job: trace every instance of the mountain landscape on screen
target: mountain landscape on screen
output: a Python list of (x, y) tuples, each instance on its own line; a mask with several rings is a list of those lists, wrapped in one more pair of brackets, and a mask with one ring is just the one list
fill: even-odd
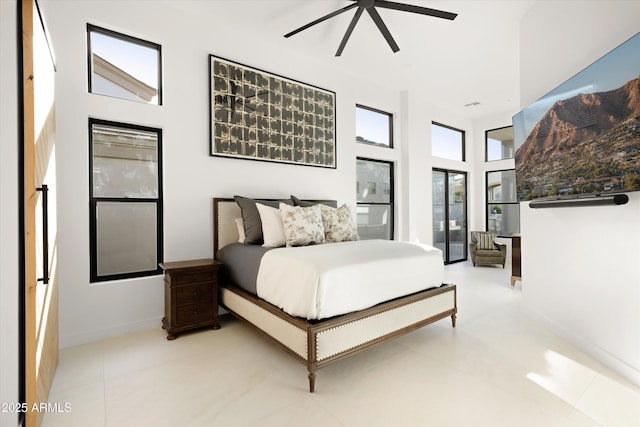
[(567, 99), (558, 101), (547, 111), (515, 153), (518, 199), (523, 200), (550, 197), (567, 197), (583, 194), (595, 194), (640, 189), (640, 75), (617, 89), (603, 92), (580, 94)]

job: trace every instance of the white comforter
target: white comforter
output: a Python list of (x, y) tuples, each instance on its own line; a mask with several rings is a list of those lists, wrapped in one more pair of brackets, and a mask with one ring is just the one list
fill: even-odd
[(269, 251), (262, 258), (257, 278), (257, 295), (292, 315), (309, 319), (322, 319), (363, 309), (391, 299), (441, 285), (444, 273), (444, 266), (441, 250), (428, 245), (405, 242), (378, 240), (358, 241), (289, 248), (280, 248)]

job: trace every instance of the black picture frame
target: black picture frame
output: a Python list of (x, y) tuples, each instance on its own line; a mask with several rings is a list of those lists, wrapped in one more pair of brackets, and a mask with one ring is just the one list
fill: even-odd
[(334, 92), (209, 54), (210, 100), (210, 155), (215, 156), (284, 163), (336, 169), (335, 106), (335, 96)]

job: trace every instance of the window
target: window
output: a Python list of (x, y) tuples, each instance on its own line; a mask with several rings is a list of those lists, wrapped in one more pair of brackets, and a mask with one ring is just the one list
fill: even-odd
[(510, 126), (485, 131), (485, 147), (486, 161), (491, 161), (509, 159), (514, 158), (514, 144), (513, 127)]
[(163, 249), (162, 193), (161, 130), (157, 129), (89, 118), (89, 158), (90, 221), (90, 274), (92, 282), (151, 275), (160, 273), (158, 263), (162, 261)]
[(491, 231), (501, 236), (510, 236), (519, 233), (519, 204), (516, 197), (516, 192), (515, 169), (510, 170), (492, 171), (486, 173), (487, 191), (487, 231)]
[(382, 111), (360, 105), (356, 105), (356, 142), (363, 143), (393, 148), (393, 138), (392, 115)]
[[(393, 199), (393, 166), (391, 162), (358, 158), (357, 163), (357, 218), (358, 234), (361, 239), (393, 239), (393, 214), (394, 210)], [(381, 193), (374, 190), (379, 186), (386, 190)]]
[(88, 24), (87, 28), (88, 40), (88, 64), (89, 92), (92, 93), (157, 105), (162, 105), (161, 74), (161, 49), (160, 45), (115, 32)]
[(465, 161), (465, 135), (464, 131), (451, 127), (433, 122), (432, 123), (432, 156), (454, 160)]

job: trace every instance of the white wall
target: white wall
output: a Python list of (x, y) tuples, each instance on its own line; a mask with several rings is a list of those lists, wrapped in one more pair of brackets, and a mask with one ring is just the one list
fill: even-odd
[[(517, 112), (514, 106), (514, 110), (508, 110), (501, 114), (490, 116), (475, 120), (473, 124), (473, 136), (475, 143), (473, 162), (476, 166), (470, 179), (471, 183), (469, 190), (471, 196), (470, 207), (472, 222), (470, 220), (469, 231), (482, 230), (486, 230), (486, 206), (487, 199), (486, 176), (486, 172), (491, 171), (515, 169), (515, 161), (513, 158), (488, 162), (485, 161), (485, 131), (512, 125), (512, 116)], [(497, 241), (507, 245), (507, 264), (504, 268), (508, 268), (511, 260), (511, 238), (498, 238)]]
[[(17, 19), (16, 0), (6, 1), (2, 0), (0, 4), (0, 52), (2, 52), (2, 67), (0, 71), (0, 157), (0, 198), (2, 205), (0, 211), (0, 402), (18, 402), (18, 318), (19, 266), (18, 213), (18, 123), (17, 108), (18, 104), (17, 33)], [(0, 426), (18, 426), (17, 412), (12, 413), (1, 411), (0, 416)]]
[[(146, 328), (159, 327), (163, 311), (163, 282), (160, 276), (95, 284), (89, 284), (88, 116), (163, 128), (164, 216), (165, 261), (212, 257), (212, 198), (235, 195), (285, 197), (291, 194), (313, 198), (333, 198), (355, 205), (356, 161), (357, 156), (396, 161), (396, 236), (431, 243), (431, 190), (430, 123), (434, 120), (469, 131), (472, 123), (445, 114), (424, 102), (425, 95), (409, 97), (365, 80), (357, 70), (351, 75), (324, 60), (312, 56), (300, 57), (280, 48), (275, 50), (263, 44), (260, 38), (239, 32), (211, 16), (203, 17), (191, 14), (169, 2), (155, 3), (151, 8), (148, 1), (128, 1), (125, 12), (108, 1), (81, 2), (61, 0), (45, 1), (46, 16), (57, 56), (57, 116), (59, 179), (59, 223), (60, 343), (64, 347)], [(337, 106), (337, 170), (214, 157), (209, 156), (208, 100), (208, 57), (209, 53), (335, 91)], [(162, 46), (164, 106), (152, 106), (87, 93), (86, 22), (157, 43)], [(394, 114), (394, 150), (355, 143), (355, 103), (386, 111)]]
[[(472, 129), (472, 121), (453, 115), (434, 106), (425, 104), (424, 100), (429, 99), (428, 94), (416, 90), (411, 92), (405, 91), (401, 94), (402, 99), (399, 123), (401, 130), (400, 140), (402, 148), (400, 162), (402, 168), (402, 174), (396, 184), (397, 192), (403, 210), (398, 217), (403, 227), (398, 235), (400, 239), (431, 244), (433, 240), (432, 168), (440, 168), (468, 172), (468, 179), (474, 167), (473, 161), (475, 144)], [(463, 130), (466, 136), (467, 161), (463, 162), (440, 158), (432, 157), (431, 127), (433, 121)], [(469, 194), (468, 203), (472, 203), (473, 196)], [(469, 208), (469, 215), (473, 214)]]
[[(611, 207), (562, 208), (539, 210), (530, 209), (527, 204), (521, 204), (523, 291), (524, 304), (531, 313), (553, 330), (611, 368), (640, 385), (640, 205), (640, 193), (629, 193), (630, 200), (627, 205)], [(523, 20), (521, 30), (521, 98), (523, 107), (539, 98), (632, 36), (639, 30), (640, 1), (588, 1), (588, 7), (578, 7), (574, 1), (543, 2), (535, 4)]]

